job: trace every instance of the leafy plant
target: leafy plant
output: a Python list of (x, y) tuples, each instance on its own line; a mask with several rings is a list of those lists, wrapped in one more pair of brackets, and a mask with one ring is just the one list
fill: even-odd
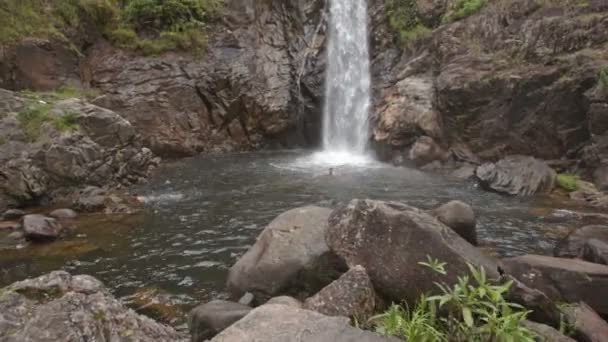
[(608, 67), (604, 67), (606, 68), (601, 69), (598, 74), (598, 81), (600, 85), (601, 86), (606, 90), (608, 90)]
[(450, 22), (462, 19), (470, 16), (478, 12), (487, 4), (487, 0), (455, 0), (452, 4), (448, 12), (443, 16), (443, 22)]
[(389, 0), (387, 6), (387, 11), (389, 26), (399, 34), (400, 41), (405, 45), (409, 45), (430, 36), (432, 32), (432, 30), (424, 25), (420, 19), (417, 10), (416, 0)]
[[(439, 295), (428, 297), (423, 296), (412, 310), (405, 306), (394, 305), (386, 312), (372, 318), (376, 326), (377, 331), (387, 336), (397, 336), (413, 342), (440, 341), (480, 341), (514, 341), (531, 342), (535, 340), (535, 334), (521, 324), (530, 312), (524, 310), (521, 306), (506, 301), (504, 295), (509, 289), (512, 283), (494, 284), (489, 280), (483, 268), (476, 268), (469, 264), (469, 275), (458, 277), (457, 283), (450, 287), (445, 284), (437, 284), (440, 291)], [(428, 262), (418, 263), (435, 270), (440, 274), (445, 274), (445, 263), (428, 258)]]
[(570, 192), (578, 190), (579, 186), (580, 177), (576, 175), (572, 174), (559, 174), (557, 177), (557, 183), (559, 187), (565, 190)]
[(427, 257), (428, 262), (418, 262), (419, 265), (425, 266), (431, 269), (435, 272), (439, 274), (446, 275), (447, 273), (445, 270), (445, 266), (447, 263), (439, 261), (441, 260), (431, 258), (428, 254)]

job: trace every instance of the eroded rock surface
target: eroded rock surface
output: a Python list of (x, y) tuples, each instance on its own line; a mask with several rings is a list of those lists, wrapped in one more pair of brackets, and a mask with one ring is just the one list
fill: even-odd
[(21, 342), (25, 341), (38, 342), (63, 341), (67, 342), (92, 341), (161, 341), (168, 342), (188, 340), (172, 328), (158, 323), (146, 317), (138, 315), (112, 296), (102, 283), (90, 276), (73, 276), (65, 272), (54, 272), (37, 278), (18, 282), (1, 290), (0, 303), (0, 340), (10, 342)]
[(475, 174), (483, 186), (495, 191), (512, 195), (520, 195), (525, 196), (537, 194), (548, 193), (554, 189), (557, 175), (556, 172), (543, 162), (532, 157), (518, 156), (511, 156), (501, 160), (496, 163), (487, 163), (478, 167)]

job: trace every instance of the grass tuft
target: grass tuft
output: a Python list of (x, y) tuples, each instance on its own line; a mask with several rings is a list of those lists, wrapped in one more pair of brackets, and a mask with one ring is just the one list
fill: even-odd
[(421, 40), (428, 38), (431, 34), (432, 30), (424, 25), (421, 21), (418, 15), (416, 1), (414, 0), (390, 0), (387, 5), (387, 12), (389, 25), (394, 31), (398, 33), (400, 41), (404, 46), (409, 46)]
[(580, 177), (576, 175), (572, 174), (559, 174), (557, 177), (557, 183), (559, 187), (567, 191), (572, 192), (578, 190), (579, 186)]
[(456, 0), (452, 5), (448, 12), (444, 16), (442, 20), (444, 23), (451, 22), (463, 19), (472, 15), (480, 11), (486, 4), (488, 0)]

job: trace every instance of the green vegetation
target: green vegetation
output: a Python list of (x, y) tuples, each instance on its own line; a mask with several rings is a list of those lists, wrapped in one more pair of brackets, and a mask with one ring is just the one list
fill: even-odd
[(79, 89), (66, 87), (53, 92), (39, 92), (23, 91), (22, 94), (29, 98), (29, 102), (25, 108), (16, 115), (21, 128), (31, 141), (36, 141), (40, 135), (42, 126), (46, 123), (50, 124), (57, 130), (61, 132), (72, 131), (78, 129), (77, 121), (78, 117), (78, 113), (68, 112), (52, 115), (50, 112), (53, 107), (54, 103), (65, 99), (82, 97), (83, 93)]
[(5, 137), (0, 137), (0, 146), (1, 146), (7, 143), (7, 141)]
[(488, 0), (455, 0), (451, 5), (449, 10), (444, 16), (442, 20), (444, 22), (450, 22), (459, 20), (470, 16), (480, 11), (486, 4)]
[(387, 4), (388, 21), (391, 28), (399, 34), (400, 40), (404, 45), (410, 45), (420, 40), (427, 38), (431, 35), (432, 30), (424, 25), (419, 18), (415, 0), (390, 0)]
[(557, 183), (559, 187), (570, 192), (578, 190), (579, 186), (579, 182), (580, 180), (579, 176), (571, 174), (559, 174), (557, 177)]
[(53, 37), (67, 40), (63, 34), (70, 28), (78, 28), (84, 21), (93, 22), (106, 37), (118, 46), (146, 54), (158, 54), (168, 51), (179, 50), (190, 51), (196, 54), (203, 51), (206, 44), (205, 25), (219, 16), (223, 6), (223, 0), (57, 0), (50, 2), (46, 0), (5, 0), (0, 6), (0, 46), (10, 44), (28, 36), (46, 38)]
[[(529, 313), (519, 305), (507, 302), (504, 298), (504, 294), (509, 290), (511, 283), (495, 285), (488, 280), (483, 268), (479, 269), (469, 265), (470, 275), (459, 277), (457, 283), (452, 288), (443, 284), (438, 284), (440, 295), (429, 297), (423, 296), (412, 309), (406, 306), (394, 305), (386, 312), (370, 319), (379, 333), (388, 336), (400, 337), (412, 342), (451, 341), (515, 341), (530, 342), (535, 341), (535, 334), (521, 324)], [(428, 263), (419, 263), (443, 275), (445, 263), (429, 259)]]

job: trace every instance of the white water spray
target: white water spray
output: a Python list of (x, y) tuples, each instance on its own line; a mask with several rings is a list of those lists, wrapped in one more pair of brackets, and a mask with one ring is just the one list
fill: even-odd
[(367, 20), (367, 5), (366, 0), (330, 0), (330, 17), (328, 51), (328, 64), (326, 76), (326, 94), (324, 111), (323, 134), (323, 147), (324, 151), (319, 157), (335, 163), (356, 164), (367, 159), (366, 153), (368, 140), (368, 121), (370, 105), (370, 95), (371, 79), (370, 75)]

